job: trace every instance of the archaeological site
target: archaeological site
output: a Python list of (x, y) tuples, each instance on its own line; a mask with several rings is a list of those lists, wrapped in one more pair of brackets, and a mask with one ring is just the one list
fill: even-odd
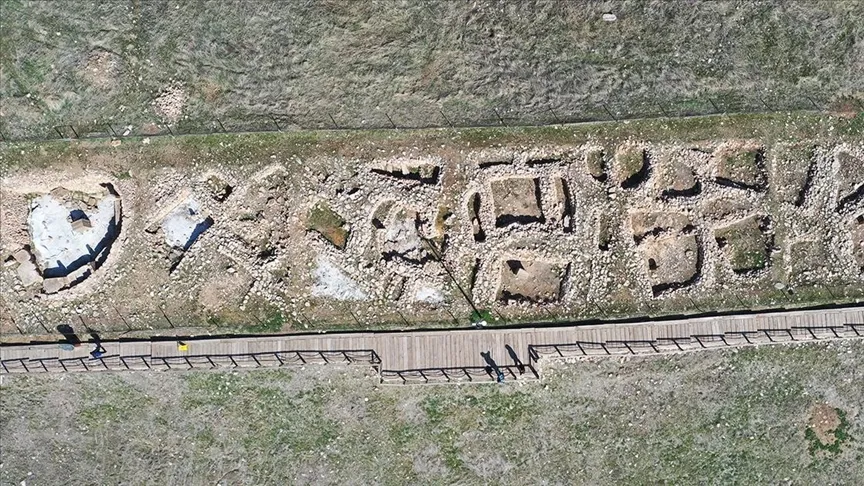
[[(744, 137), (698, 141), (650, 141), (631, 136), (616, 140), (590, 138), (578, 143), (500, 144), (472, 147), (463, 143), (386, 151), (366, 149), (351, 154), (261, 155), (236, 164), (211, 163), (204, 148), (165, 155), (170, 148), (147, 139), (77, 157), (75, 167), (15, 168), (2, 185), (2, 292), (9, 297), (3, 328), (38, 332), (42, 323), (67, 318), (123, 330), (218, 326), (240, 322), (270, 330), (334, 327), (399, 327), (467, 324), (478, 310), (495, 324), (699, 312), (700, 308), (738, 308), (817, 302), (833, 293), (854, 295), (864, 282), (864, 144), (839, 140), (768, 140)], [(172, 156), (173, 164), (137, 165), (128, 162), (134, 149), (137, 159)]]

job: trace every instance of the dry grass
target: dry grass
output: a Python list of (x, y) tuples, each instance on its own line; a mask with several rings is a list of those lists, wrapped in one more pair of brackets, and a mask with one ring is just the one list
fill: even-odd
[[(0, 96), (5, 102), (0, 127), (7, 137), (53, 136), (52, 125), (75, 124), (80, 132), (105, 131), (104, 121), (139, 132), (164, 118), (179, 132), (220, 130), (218, 119), (229, 130), (276, 128), (268, 114), (275, 114), (281, 127), (360, 127), (480, 125), (545, 122), (626, 117), (808, 108), (838, 95), (860, 94), (864, 6), (858, 1), (758, 2), (621, 1), (613, 4), (591, 1), (542, 0), (529, 2), (480, 1), (344, 2), (291, 1), (287, 5), (263, 0), (208, 2), (115, 0), (99, 2), (6, 0), (0, 18)], [(157, 109), (152, 103), (172, 87), (184, 86), (181, 111)], [(618, 21), (610, 23), (600, 20), (611, 4)]]
[[(0, 484), (17, 484), (31, 473), (28, 484), (110, 483), (155, 484), (319, 484), (612, 484), (677, 483), (725, 484), (830, 483), (862, 475), (863, 397), (860, 379), (864, 348), (861, 341), (699, 352), (680, 355), (584, 361), (547, 368), (543, 382), (523, 385), (381, 386), (366, 368), (314, 366), (301, 370), (225, 372), (189, 372), (4, 376), (0, 405), (0, 427), (4, 445)], [(812, 412), (823, 404), (839, 411), (842, 424), (826, 423), (823, 432), (834, 438), (831, 451), (811, 448)]]

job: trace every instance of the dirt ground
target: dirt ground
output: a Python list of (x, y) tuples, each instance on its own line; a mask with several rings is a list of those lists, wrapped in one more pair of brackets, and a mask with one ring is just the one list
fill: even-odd
[[(490, 324), (637, 316), (818, 304), (862, 299), (864, 287), (854, 230), (864, 197), (836, 190), (864, 183), (860, 118), (796, 113), (788, 114), (574, 125), (564, 127), (264, 134), (13, 144), (0, 151), (3, 176), (0, 186), (0, 287), (3, 299), (2, 330), (7, 335), (45, 334), (61, 324), (119, 333), (187, 333), (435, 326), (467, 324), (472, 309), (461, 292), (494, 317)], [(105, 260), (83, 282), (51, 294), (37, 276), (25, 281), (17, 258), (30, 242), (29, 201), (61, 186), (77, 192), (109, 183), (122, 200), (121, 228)], [(639, 176), (623, 186), (615, 177), (597, 177), (597, 170), (611, 170), (621, 147), (638, 147)], [(766, 182), (759, 187), (727, 185), (733, 174), (718, 175), (717, 167), (737, 158), (756, 161), (752, 175)], [(662, 168), (672, 160), (695, 181), (670, 192)], [(788, 200), (785, 173), (808, 166), (799, 197)], [(809, 141), (809, 158), (788, 156), (787, 140)], [(755, 217), (747, 232), (735, 229)], [(605, 163), (588, 162), (600, 151)], [(862, 172), (845, 170), (862, 164)]]
[[(144, 372), (4, 376), (0, 396), (0, 431), (3, 441), (0, 483), (5, 484), (175, 484), (616, 484), (670, 483), (731, 484), (834, 484), (864, 477), (861, 460), (864, 402), (861, 380), (864, 342), (852, 341), (739, 349), (625, 359), (597, 359), (544, 366), (541, 382), (520, 384), (379, 386), (372, 370), (363, 367), (311, 366), (304, 369), (231, 372)], [(813, 427), (834, 449), (812, 449), (810, 439)]]
[[(112, 0), (103, 2), (6, 0), (0, 8), (0, 63), (0, 130), (6, 138), (56, 136), (53, 126), (73, 124), (79, 133), (106, 132), (109, 123), (118, 134), (160, 131), (190, 132), (287, 128), (473, 126), (652, 116), (812, 108), (842, 96), (860, 96), (864, 90), (864, 5), (855, 0), (710, 2), (633, 0), (617, 2), (553, 0), (525, 1), (383, 1), (375, 2), (234, 0), (217, 2)], [(602, 20), (605, 13), (615, 14), (613, 23)], [(59, 127), (66, 136), (73, 137), (68, 127)]]

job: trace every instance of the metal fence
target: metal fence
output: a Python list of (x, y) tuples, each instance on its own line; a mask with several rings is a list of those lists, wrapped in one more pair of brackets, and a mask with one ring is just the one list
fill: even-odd
[(108, 371), (198, 369), (231, 368), (270, 368), (294, 365), (342, 363), (342, 364), (363, 363), (380, 365), (380, 358), (374, 350), (294, 350), (251, 353), (223, 354), (207, 354), (160, 357), (149, 355), (105, 355), (97, 358), (77, 356), (68, 358), (46, 357), (33, 357), (6, 359), (0, 360), (0, 373), (64, 372), (83, 371)]
[[(175, 370), (233, 368), (273, 368), (319, 363), (368, 364), (378, 369), (381, 382), (398, 384), (463, 383), (491, 383), (497, 381), (497, 374), (489, 366), (467, 366), (398, 370), (384, 369), (377, 351), (369, 349), (353, 350), (302, 350), (228, 354), (205, 354), (158, 357), (150, 355), (107, 355), (96, 358), (81, 356), (66, 358), (32, 356), (0, 359), (0, 374), (23, 373), (152, 370)], [(537, 366), (541, 359), (560, 359), (588, 357), (650, 355), (763, 344), (801, 342), (864, 337), (864, 323), (849, 323), (836, 326), (797, 326), (781, 329), (765, 329), (754, 331), (733, 331), (720, 334), (704, 334), (646, 340), (591, 342), (578, 341), (569, 343), (534, 345), (528, 346), (528, 363), (498, 366), (507, 381), (537, 380), (541, 377)]]
[(751, 345), (791, 342), (802, 342), (831, 339), (864, 337), (864, 324), (852, 324), (848, 323), (841, 326), (793, 327), (782, 329), (766, 329), (755, 331), (737, 331), (720, 334), (696, 335), (635, 341), (582, 342), (536, 345), (529, 346), (529, 358), (532, 364), (538, 362), (541, 358), (554, 359), (582, 357), (588, 356), (633, 355), (655, 354)]

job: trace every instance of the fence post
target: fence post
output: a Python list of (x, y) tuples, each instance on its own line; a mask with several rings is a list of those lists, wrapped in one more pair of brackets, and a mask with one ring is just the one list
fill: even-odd
[(442, 116), (450, 127), (451, 128), (453, 128), (453, 125), (449, 118), (445, 115), (442, 109), (439, 109), (439, 111)]
[(331, 121), (336, 129), (340, 129), (339, 125), (337, 124), (335, 120), (332, 116), (332, 115), (328, 113), (328, 117), (332, 120)]
[(115, 304), (111, 303), (110, 304), (115, 311), (121, 319), (128, 330), (128, 331), (132, 331), (131, 327)]
[(715, 111), (715, 113), (721, 113), (721, 111), (710, 97), (707, 98), (707, 99), (714, 109)]
[(397, 126), (387, 112), (385, 115), (390, 122), (392, 126), (393, 129), (397, 129)]
[(503, 119), (497, 111), (498, 110), (493, 108), (493, 111), (501, 124), (501, 125), (506, 127), (507, 125)]
[(610, 111), (605, 103), (601, 103), (604, 109), (611, 118), (616, 122), (620, 121), (615, 116), (611, 111)]
[(164, 310), (160, 306), (159, 309), (161, 313), (165, 319), (169, 324), (169, 325), (172, 329), (175, 328), (175, 327), (172, 322), (168, 317)]
[(51, 334), (51, 332), (47, 327), (43, 321), (37, 316), (36, 315), (36, 320), (39, 322), (40, 326), (44, 329), (46, 333)]
[(362, 323), (360, 321), (350, 308), (348, 310), (349, 313), (358, 325), (362, 327)]

